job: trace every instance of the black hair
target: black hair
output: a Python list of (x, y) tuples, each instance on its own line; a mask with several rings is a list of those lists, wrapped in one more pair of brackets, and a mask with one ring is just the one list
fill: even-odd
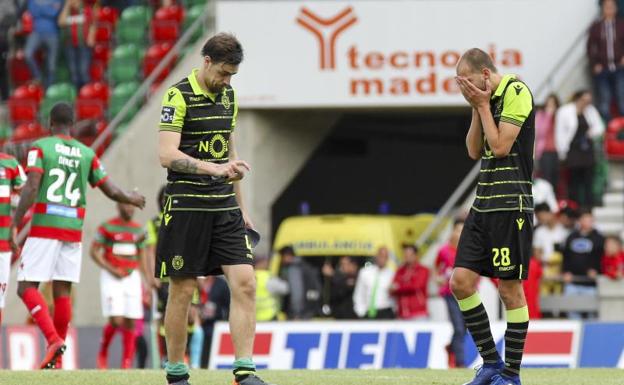
[(291, 255), (295, 256), (295, 252), (292, 246), (288, 245), (290, 246), (285, 246), (279, 249), (279, 251), (278, 251), (281, 256), (287, 255)]
[(534, 211), (535, 213), (542, 212), (551, 212), (550, 206), (546, 203), (540, 203), (536, 205), (535, 204)]
[(71, 105), (65, 102), (57, 102), (50, 111), (50, 126), (60, 126), (64, 127), (69, 128), (73, 125), (74, 121), (74, 116), (73, 109)]

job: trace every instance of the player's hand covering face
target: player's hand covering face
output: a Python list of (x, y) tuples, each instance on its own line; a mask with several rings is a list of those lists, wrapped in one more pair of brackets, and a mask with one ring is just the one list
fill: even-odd
[(464, 97), (472, 107), (477, 108), (486, 106), (489, 107), (490, 100), (492, 92), (490, 82), (488, 77), (483, 80), (484, 85), (484, 89), (479, 88), (467, 77), (461, 76), (457, 76), (455, 79)]

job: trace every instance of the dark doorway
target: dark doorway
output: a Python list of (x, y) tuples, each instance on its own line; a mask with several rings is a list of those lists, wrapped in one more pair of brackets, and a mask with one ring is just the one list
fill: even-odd
[(437, 211), (444, 203), (470, 169), (474, 163), (467, 155), (465, 147), (465, 136), (470, 123), (469, 112), (441, 112), (415, 113), (402, 112), (386, 113), (346, 113), (273, 205), (272, 210), (273, 232), (285, 217), (300, 215), (302, 202), (307, 202), (310, 214), (374, 214), (382, 212), (403, 215)]

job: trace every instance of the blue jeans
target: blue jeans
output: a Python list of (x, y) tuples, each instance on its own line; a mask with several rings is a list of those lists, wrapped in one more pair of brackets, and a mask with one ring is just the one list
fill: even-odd
[[(592, 296), (597, 299), (597, 288), (594, 286), (588, 286), (573, 284), (566, 284), (564, 288), (564, 295), (581, 295)], [(582, 312), (568, 312), (568, 318), (571, 319), (578, 320), (582, 319)], [(591, 315), (590, 318), (594, 318)]]
[(42, 35), (34, 31), (28, 36), (25, 48), (25, 58), (28, 66), (33, 77), (40, 82), (42, 82), (42, 74), (36, 62), (35, 54), (42, 44), (46, 47), (46, 57), (47, 71), (44, 84), (46, 87), (54, 83), (59, 45), (59, 39), (58, 34)]
[(90, 81), (90, 75), (89, 71), (91, 62), (92, 53), (91, 48), (85, 45), (73, 46), (72, 44), (68, 44), (65, 49), (65, 53), (70, 72), (71, 79), (76, 88), (78, 89)]
[(455, 359), (457, 367), (465, 367), (464, 348), (464, 343), (466, 331), (466, 328), (463, 317), (456, 299), (451, 295), (447, 295), (443, 297), (446, 303), (450, 320), (452, 324), (454, 332), (451, 341), (451, 348), (455, 355)]
[(611, 72), (607, 68), (593, 78), (596, 91), (597, 101), (597, 107), (602, 116), (607, 122), (611, 119), (610, 108), (614, 95), (615, 96), (619, 113), (620, 115), (624, 116), (624, 68), (618, 67), (615, 71)]

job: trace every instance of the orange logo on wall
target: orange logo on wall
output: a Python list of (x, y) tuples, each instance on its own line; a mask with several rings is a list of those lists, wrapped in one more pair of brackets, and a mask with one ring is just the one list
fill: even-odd
[(319, 45), (319, 49), (320, 67), (322, 70), (335, 69), (336, 63), (336, 54), (335, 50), (337, 37), (351, 26), (356, 23), (358, 19), (355, 15), (352, 7), (348, 7), (336, 15), (330, 18), (322, 18), (315, 14), (305, 7), (302, 7), (296, 20), (298, 24), (310, 32), (317, 38)]

